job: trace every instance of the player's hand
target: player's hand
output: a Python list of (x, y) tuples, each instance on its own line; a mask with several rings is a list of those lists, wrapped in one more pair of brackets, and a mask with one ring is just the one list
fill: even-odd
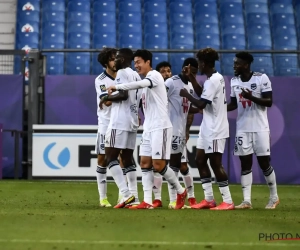
[(182, 74), (188, 76), (192, 75), (191, 74), (191, 72), (190, 63), (188, 66), (184, 66), (182, 70)]
[(180, 90), (180, 95), (181, 97), (185, 97), (189, 96), (189, 93), (185, 88)]
[(242, 92), (241, 94), (244, 98), (249, 99), (252, 97), (252, 92), (248, 89), (241, 88)]
[(102, 97), (100, 101), (99, 106), (102, 111), (103, 108), (103, 103), (104, 105), (107, 100), (107, 96), (103, 96), (105, 97)]
[(113, 92), (117, 91), (116, 90), (116, 87), (115, 86), (111, 86), (107, 88), (107, 91), (109, 95)]

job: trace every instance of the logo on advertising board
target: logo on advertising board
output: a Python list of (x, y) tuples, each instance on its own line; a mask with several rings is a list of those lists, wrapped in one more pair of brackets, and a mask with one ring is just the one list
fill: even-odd
[[(49, 168), (57, 170), (61, 169), (65, 167), (66, 167), (70, 160), (70, 151), (66, 146), (58, 155), (54, 156), (52, 153), (50, 156), (50, 153), (55, 146), (56, 145), (56, 141), (52, 143), (48, 144), (44, 150), (43, 155), (44, 162)], [(54, 158), (57, 157), (56, 159)]]

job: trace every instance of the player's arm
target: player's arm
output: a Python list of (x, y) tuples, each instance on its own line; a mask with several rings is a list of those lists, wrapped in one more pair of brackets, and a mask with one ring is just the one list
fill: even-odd
[(270, 107), (271, 107), (273, 102), (272, 97), (272, 91), (264, 92), (262, 92), (262, 96), (261, 98), (253, 96), (250, 90), (242, 88), (242, 92), (241, 95), (245, 98), (252, 101), (253, 102), (261, 106)]
[(201, 110), (200, 109), (196, 107), (190, 106), (189, 111), (188, 113), (191, 114), (195, 114), (200, 112)]
[(237, 99), (236, 97), (232, 97), (231, 95), (230, 99), (230, 103), (228, 104), (227, 105), (227, 109), (228, 113), (230, 111), (232, 111), (238, 108)]
[(197, 95), (200, 97), (202, 93), (203, 89), (201, 85), (199, 84), (194, 76), (191, 72), (191, 70), (190, 65), (186, 66), (182, 69), (182, 74), (186, 75), (191, 83), (192, 83), (192, 85)]
[(118, 90), (130, 90), (143, 88), (148, 87), (152, 88), (151, 87), (153, 86), (152, 81), (151, 79), (145, 78), (143, 80), (139, 81), (132, 82), (119, 84), (114, 86), (112, 86), (107, 89), (109, 93)]
[(189, 138), (189, 134), (190, 128), (193, 122), (194, 116), (194, 114), (188, 114), (187, 118), (186, 129), (186, 142)]
[(197, 99), (191, 95), (190, 95), (186, 89), (181, 89), (180, 92), (180, 96), (185, 97), (195, 106), (200, 109), (204, 109), (206, 107), (207, 103), (211, 103), (212, 102), (205, 99), (201, 98), (200, 100), (198, 99)]

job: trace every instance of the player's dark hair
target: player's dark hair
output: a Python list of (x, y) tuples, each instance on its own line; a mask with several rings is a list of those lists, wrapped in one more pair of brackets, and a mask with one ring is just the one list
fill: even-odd
[(139, 49), (141, 50), (137, 50), (133, 55), (133, 57), (141, 57), (145, 62), (149, 60), (150, 61), (150, 65), (152, 68), (152, 53), (150, 51), (143, 49)]
[(206, 49), (199, 50), (196, 55), (199, 61), (202, 61), (208, 64), (212, 67), (216, 66), (215, 65), (215, 61), (218, 61), (219, 59), (219, 57), (218, 52), (211, 48), (204, 48)]
[(126, 62), (131, 63), (131, 62), (133, 59), (133, 51), (131, 49), (127, 48), (122, 48), (118, 50), (119, 52), (124, 58)]
[(105, 68), (106, 68), (109, 62), (113, 56), (114, 55), (116, 54), (117, 50), (118, 49), (112, 48), (103, 48), (103, 50), (99, 53), (98, 58), (97, 57), (99, 63)]
[(236, 53), (235, 57), (236, 55), (236, 59), (237, 58), (241, 59), (248, 63), (250, 65), (254, 60), (253, 56), (249, 53), (244, 51), (242, 52)]
[(163, 62), (158, 63), (156, 67), (156, 71), (158, 71), (162, 68), (165, 67), (169, 67), (171, 70), (171, 64), (170, 63), (166, 61), (161, 61)]
[(182, 68), (186, 66), (191, 65), (191, 66), (197, 68), (198, 70), (198, 63), (196, 59), (191, 57), (192, 58), (186, 58), (183, 63)]

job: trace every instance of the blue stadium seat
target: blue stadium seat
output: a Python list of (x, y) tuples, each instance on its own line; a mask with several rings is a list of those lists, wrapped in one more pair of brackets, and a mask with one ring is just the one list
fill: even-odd
[(93, 48), (100, 49), (104, 47), (116, 47), (117, 45), (115, 29), (114, 32), (110, 33), (95, 33), (93, 36)]
[(39, 22), (40, 20), (40, 13), (37, 11), (22, 11), (17, 13), (17, 18), (18, 22), (28, 23), (33, 22)]
[(116, 10), (116, 4), (115, 2), (111, 2), (111, 0), (101, 0), (103, 1), (98, 1), (94, 2), (93, 9), (94, 14), (96, 12), (115, 12)]
[(264, 3), (262, 4), (268, 3), (268, 0), (244, 0), (245, 5), (246, 4), (251, 3)]
[(245, 12), (246, 14), (251, 13), (269, 13), (268, 6), (267, 2), (265, 3), (245, 3)]
[(79, 20), (82, 22), (88, 22), (92, 21), (90, 19), (90, 12), (69, 12), (68, 15), (68, 19), (69, 23), (71, 21), (75, 21), (75, 22)]
[(195, 16), (195, 22), (199, 23), (200, 24), (218, 24), (219, 26), (219, 20), (218, 15), (217, 15), (210, 13), (211, 14), (207, 13), (201, 13)]
[(144, 13), (144, 22), (145, 24), (158, 23), (167, 23), (167, 14), (163, 12), (155, 12), (155, 13), (150, 12), (148, 13)]
[(118, 41), (119, 47), (125, 47), (137, 49), (142, 47), (142, 34), (139, 32), (135, 33), (120, 33), (119, 36), (119, 43)]
[[(293, 2), (293, 0), (269, 0), (269, 1), (270, 4), (275, 3), (288, 3), (292, 4)], [(295, 0), (295, 4), (296, 2), (298, 0)]]
[(68, 34), (67, 44), (67, 48), (89, 49), (90, 47), (91, 40), (90, 37), (90, 33), (80, 32), (72, 32)]
[(79, 20), (77, 21), (72, 21), (68, 23), (67, 28), (67, 32), (83, 32), (90, 33), (91, 31), (91, 26), (89, 22), (82, 22)]
[(233, 14), (221, 14), (221, 17), (220, 22), (221, 26), (225, 27), (226, 26), (229, 24), (244, 24), (244, 21), (243, 14), (235, 13), (231, 13)]
[(252, 25), (251, 24), (247, 25), (247, 31), (250, 37), (252, 35), (250, 34), (261, 35), (270, 35), (271, 33), (270, 27), (269, 24), (256, 24)]
[(66, 8), (66, 5), (64, 0), (50, 0), (46, 1), (44, 0), (42, 3), (42, 12), (56, 11), (60, 11), (65, 12)]
[(295, 15), (297, 23), (297, 27), (299, 30), (300, 24), (300, 3), (298, 3), (297, 5), (296, 3), (295, 14)]
[(94, 23), (93, 28), (93, 32), (96, 33), (112, 33), (116, 34), (116, 25), (115, 21), (114, 23), (101, 23), (97, 22), (99, 23)]
[(197, 34), (196, 39), (196, 47), (200, 49), (200, 48), (204, 48), (211, 47), (215, 49), (220, 49), (220, 39), (219, 34), (212, 34), (206, 33), (208, 34), (203, 34), (199, 33), (201, 34)]
[(132, 23), (142, 23), (142, 21), (141, 14), (139, 13), (131, 13), (123, 12), (119, 12), (119, 23), (125, 22)]
[(170, 61), (169, 61), (172, 67), (172, 73), (173, 75), (181, 73), (182, 69), (182, 65), (185, 59), (189, 57), (194, 57), (193, 53), (171, 53), (169, 54), (170, 58)]
[[(167, 0), (154, 0), (157, 2), (167, 2)], [(153, 0), (144, 0), (144, 3), (153, 2)]]
[(119, 3), (124, 2), (136, 2), (140, 3), (142, 1), (140, 0), (118, 0)]
[(44, 53), (42, 54), (46, 56), (46, 61), (47, 65), (50, 64), (58, 64), (62, 65), (63, 68), (64, 62), (64, 53), (59, 53), (55, 52), (53, 53)]
[(170, 49), (194, 49), (194, 38), (193, 34), (179, 33), (173, 33), (172, 35), (171, 33), (170, 45)]
[(223, 35), (232, 34), (237, 34), (242, 35), (240, 34), (244, 35), (245, 33), (245, 28), (244, 24), (229, 24), (221, 28), (221, 33), (223, 37)]
[(59, 11), (54, 11), (50, 12), (51, 11), (43, 13), (42, 18), (42, 22), (65, 22), (65, 12)]
[(39, 44), (38, 33), (25, 33), (19, 32), (17, 35), (16, 43), (16, 47), (17, 49), (21, 49), (26, 45), (27, 45), (31, 48), (35, 48), (37, 49), (39, 48)]
[(107, 23), (116, 22), (116, 16), (115, 12), (97, 12), (93, 14), (93, 21), (94, 25), (96, 23)]
[(194, 7), (196, 15), (198, 15), (200, 13), (204, 13), (213, 14), (217, 15), (217, 10), (218, 10), (216, 2), (210, 1), (204, 0), (206, 1), (196, 2), (195, 3)]
[(174, 25), (175, 24), (191, 23), (191, 24), (193, 23), (192, 16), (190, 13), (170, 13), (170, 24)]
[(211, 23), (213, 24), (208, 23), (210, 24), (201, 23), (203, 24), (196, 25), (196, 34), (204, 34), (204, 35), (208, 33), (211, 34), (220, 34), (219, 25), (217, 24)]
[(85, 0), (73, 0), (69, 2), (68, 1), (68, 5), (67, 8), (68, 12), (90, 12), (91, 10), (90, 2)]
[(271, 17), (272, 23), (271, 21), (272, 25), (289, 24), (295, 24), (295, 21), (294, 14), (273, 14)]
[(274, 37), (273, 40), (273, 46), (275, 50), (296, 50), (298, 49), (297, 36), (290, 35), (290, 36), (283, 34), (285, 35)]
[(42, 25), (42, 30), (41, 28), (42, 33), (50, 33), (61, 32), (61, 33), (65, 32), (65, 23), (63, 22), (56, 22), (52, 21), (50, 22), (43, 22)]
[(228, 15), (228, 13), (232, 14), (236, 13), (239, 14), (243, 13), (243, 7), (241, 2), (223, 2), (223, 0), (220, 4), (220, 7), (219, 7), (221, 15), (223, 13), (227, 13)]
[(65, 36), (64, 32), (56, 32), (54, 33), (42, 33), (41, 46), (44, 49), (49, 48), (64, 48), (65, 40)]
[(257, 72), (264, 73), (268, 75), (268, 76), (272, 76), (274, 75), (273, 64), (272, 55), (270, 54), (253, 54), (254, 60), (251, 66), (252, 71)]
[(32, 32), (39, 33), (39, 23), (37, 22), (23, 23), (25, 22), (17, 22), (17, 32)]
[(62, 64), (63, 65), (57, 64), (47, 64), (46, 67), (46, 74), (49, 75), (63, 75), (64, 73), (64, 65)]
[(193, 25), (191, 24), (175, 24), (170, 27), (171, 34), (172, 33), (176, 33), (176, 32), (184, 34), (184, 33), (187, 34), (193, 34), (194, 32)]
[(281, 14), (286, 13), (290, 14), (294, 14), (293, 6), (292, 4), (278, 3), (274, 3), (270, 5), (270, 13), (273, 14), (277, 14), (277, 13)]
[(229, 54), (225, 53), (221, 55), (220, 59), (222, 67), (222, 73), (223, 75), (232, 76), (233, 74), (233, 61), (235, 57), (235, 54), (231, 53)]
[(168, 37), (164, 34), (160, 33), (154, 34), (156, 33), (145, 33), (144, 46), (144, 48), (149, 49), (167, 49), (168, 47)]
[(157, 64), (163, 61), (167, 61), (167, 62), (169, 61), (168, 57), (168, 53), (152, 53), (152, 68), (155, 69)]
[(275, 71), (275, 75), (292, 76), (296, 76), (299, 71), (298, 56), (294, 54), (276, 54), (272, 57), (274, 58)]
[(154, 12), (154, 13), (158, 12), (162, 12), (167, 13), (167, 11), (166, 2), (157, 0), (152, 0), (154, 1), (145, 2), (144, 5), (144, 12)]
[(192, 12), (192, 6), (191, 2), (174, 2), (169, 4), (169, 9), (170, 13), (187, 13), (191, 14)]
[(144, 33), (157, 33), (155, 34), (162, 33), (167, 34), (168, 30), (168, 28), (167, 23), (146, 23), (144, 27)]
[(66, 68), (66, 74), (69, 75), (90, 75), (90, 63), (87, 65), (83, 64), (77, 65), (73, 64), (69, 65), (67, 63)]
[(130, 0), (125, 2), (120, 2), (118, 8), (119, 6), (119, 11), (131, 13), (137, 12), (140, 13), (141, 11), (141, 3), (138, 1), (135, 2)]
[(219, 4), (224, 3), (241, 3), (244, 1), (242, 0), (215, 0), (219, 2)]
[(248, 49), (268, 50), (270, 50), (272, 49), (272, 45), (271, 36), (266, 34), (252, 34), (248, 36)]
[(101, 74), (104, 70), (102, 66), (98, 61), (98, 54), (100, 53), (93, 53), (92, 56), (92, 73), (93, 75), (97, 75)]
[(291, 25), (287, 24), (288, 25), (281, 25), (283, 24), (279, 25), (275, 27), (273, 25), (273, 35), (274, 37), (279, 36), (285, 35), (292, 36), (296, 36), (297, 34), (295, 27), (295, 25)]
[(254, 24), (268, 24), (270, 23), (269, 18), (269, 14), (265, 13), (250, 13), (246, 15), (246, 20), (247, 24), (251, 25)]
[(119, 23), (119, 27), (118, 32), (123, 33), (130, 33), (134, 32), (133, 33), (139, 32), (142, 30), (142, 26), (141, 23)]
[(40, 1), (38, 0), (18, 0), (17, 2), (17, 6), (18, 12), (23, 11), (40, 11)]
[(242, 50), (246, 48), (245, 36), (244, 35), (240, 35), (230, 34), (228, 35), (226, 35), (222, 36), (222, 49), (229, 49), (238, 50)]
[(299, 68), (276, 68), (275, 71), (275, 76), (298, 76), (300, 73), (300, 72)]

